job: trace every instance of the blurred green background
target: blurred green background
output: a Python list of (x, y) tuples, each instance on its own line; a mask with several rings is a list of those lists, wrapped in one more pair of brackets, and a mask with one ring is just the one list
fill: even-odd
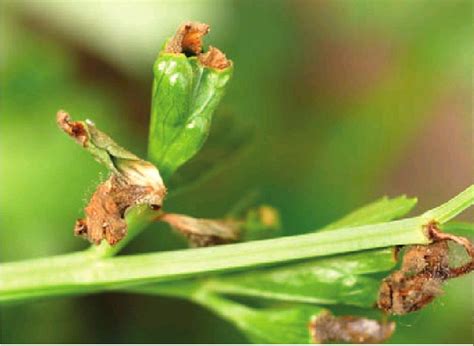
[[(171, 35), (182, 21), (195, 20), (210, 23), (212, 31), (205, 41), (222, 49), (235, 63), (234, 79), (219, 111), (240, 118), (255, 130), (247, 149), (226, 163), (210, 180), (168, 202), (166, 209), (202, 217), (220, 217), (249, 192), (258, 191), (261, 200), (280, 209), (285, 235), (312, 231), (349, 211), (380, 196), (406, 194), (420, 197), (418, 212), (445, 201), (472, 182), (474, 164), (472, 128), (472, 1), (468, 0), (194, 1), (0, 1), (0, 72), (1, 79), (0, 126), (1, 173), (0, 196), (0, 260), (9, 261), (58, 254), (87, 247), (86, 242), (72, 236), (72, 226), (95, 186), (106, 173), (84, 152), (56, 128), (55, 112), (62, 107), (78, 118), (90, 118), (123, 145), (140, 155), (145, 154), (152, 78), (152, 63), (165, 38)], [(236, 329), (203, 309), (178, 300), (123, 294), (104, 294), (79, 297), (61, 298), (1, 307), (1, 343), (99, 343), (246, 342)], [(466, 277), (446, 284), (446, 294), (422, 311), (398, 320), (397, 332), (390, 342), (472, 343), (472, 278)], [(154, 226), (131, 243), (128, 252), (154, 251), (182, 246), (182, 242), (165, 228)]]

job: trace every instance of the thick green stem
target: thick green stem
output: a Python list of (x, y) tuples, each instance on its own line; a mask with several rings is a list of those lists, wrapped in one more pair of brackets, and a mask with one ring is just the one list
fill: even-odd
[(219, 271), (238, 269), (301, 259), (403, 244), (428, 243), (430, 239), (425, 235), (423, 220), (418, 217), (389, 223), (335, 230), (329, 232), (317, 233), (230, 245), (225, 245), (212, 248), (204, 248), (101, 259), (88, 259), (84, 261), (67, 261), (62, 263), (60, 257), (53, 258), (55, 266), (51, 267), (44, 259), (36, 266), (34, 261), (25, 261), (21, 263), (7, 264), (0, 266), (0, 301), (15, 299), (30, 295), (49, 295), (67, 292), (95, 291), (109, 286), (113, 287), (171, 280)]
[(97, 254), (89, 251), (44, 259), (23, 261), (18, 263), (4, 264), (0, 266), (0, 301), (20, 300), (32, 297), (89, 292), (120, 287), (125, 287), (152, 282), (160, 282), (192, 277), (210, 273), (235, 270), (342, 253), (407, 244), (428, 244), (431, 240), (426, 233), (426, 223), (434, 221), (447, 221), (474, 203), (474, 185), (444, 205), (417, 217), (397, 221), (364, 226), (343, 228), (325, 232), (316, 233), (207, 248), (190, 249), (158, 253), (98, 259)]

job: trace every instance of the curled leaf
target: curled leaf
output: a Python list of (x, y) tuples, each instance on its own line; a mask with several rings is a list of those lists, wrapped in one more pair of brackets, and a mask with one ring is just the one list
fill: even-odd
[(326, 311), (313, 317), (309, 325), (310, 334), (314, 343), (325, 343), (334, 342), (338, 343), (342, 342), (349, 343), (372, 343), (376, 344), (381, 343), (388, 339), (393, 333), (395, 329), (395, 322), (381, 322), (374, 320), (360, 317), (348, 316), (341, 316), (337, 317)]
[(141, 204), (148, 205), (154, 209), (161, 208), (166, 191), (158, 169), (150, 163), (139, 158), (118, 145), (109, 137), (97, 129), (91, 121), (72, 121), (68, 113), (60, 110), (57, 114), (57, 122), (59, 127), (93, 155), (95, 159), (106, 166), (111, 172), (111, 176), (98, 186), (85, 209), (86, 218), (77, 220), (74, 233), (87, 239), (93, 243), (98, 244), (103, 239), (112, 245), (118, 242), (126, 235), (127, 227), (125, 220), (125, 214), (130, 207)]
[(238, 240), (239, 236), (241, 223), (234, 220), (223, 220), (201, 219), (190, 217), (185, 215), (164, 213), (160, 218), (160, 220), (166, 222), (175, 230), (187, 237), (193, 246), (209, 246), (228, 243)]
[[(433, 238), (435, 242), (425, 246), (419, 245), (411, 246), (406, 252), (403, 258), (401, 269), (393, 273), (388, 277), (383, 280), (379, 290), (378, 307), (387, 312), (396, 315), (402, 315), (419, 310), (431, 302), (442, 293), (442, 283), (448, 279), (460, 276), (468, 273), (474, 269), (474, 249), (472, 244), (465, 238), (443, 233), (438, 230), (435, 224), (428, 225), (428, 231)], [(448, 240), (452, 240), (465, 248), (470, 258), (469, 262), (457, 268), (450, 267), (450, 254), (448, 244)]]
[(189, 56), (199, 55), (202, 51), (202, 37), (208, 33), (210, 29), (208, 25), (203, 23), (195, 22), (187, 22), (180, 26), (174, 36), (170, 39), (165, 48), (165, 53), (172, 53), (176, 54), (183, 53)]
[(206, 24), (190, 22), (180, 27), (174, 37), (169, 40), (155, 62), (153, 67), (154, 77), (150, 131), (149, 138), (149, 156), (151, 161), (160, 168), (165, 179), (169, 178), (177, 169), (190, 159), (200, 150), (207, 138), (210, 128), (213, 114), (221, 100), (232, 74), (232, 62), (217, 48), (211, 47), (208, 52), (203, 53), (202, 44), (202, 37), (210, 30)]

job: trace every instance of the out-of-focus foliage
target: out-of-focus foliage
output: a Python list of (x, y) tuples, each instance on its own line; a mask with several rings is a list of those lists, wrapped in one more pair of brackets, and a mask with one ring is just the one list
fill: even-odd
[[(116, 6), (106, 2), (13, 1), (1, 2), (0, 101), (0, 259), (4, 261), (61, 253), (84, 247), (82, 240), (72, 237), (72, 221), (78, 217), (97, 180), (101, 168), (55, 128), (54, 113), (62, 107), (81, 118), (90, 117), (127, 148), (143, 157), (146, 145), (153, 63), (162, 41), (181, 22), (192, 19), (211, 23), (211, 36), (216, 45), (223, 48), (236, 64), (234, 79), (221, 110), (234, 113), (257, 129), (251, 149), (229, 162), (211, 180), (168, 201), (169, 209), (203, 217), (220, 217), (247, 192), (259, 185), (263, 201), (279, 208), (286, 235), (318, 228), (373, 198), (388, 193), (424, 196), (421, 209), (441, 202), (471, 183), (473, 167), (471, 112), (472, 2), (468, 0), (364, 1), (334, 1), (237, 1), (155, 1)], [(238, 331), (201, 309), (180, 301), (135, 295), (109, 294), (92, 297), (46, 301), (20, 306), (2, 307), (2, 342), (244, 342)], [(390, 342), (472, 343), (471, 325), (472, 281), (467, 277), (449, 284), (439, 301), (420, 312), (404, 317)], [(131, 244), (131, 251), (146, 251), (182, 246), (178, 239), (170, 238), (164, 228), (154, 227)], [(184, 315), (191, 323), (182, 323)]]

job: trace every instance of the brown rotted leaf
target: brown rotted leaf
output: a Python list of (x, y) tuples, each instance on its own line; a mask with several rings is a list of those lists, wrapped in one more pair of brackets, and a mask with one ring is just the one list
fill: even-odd
[(199, 55), (202, 51), (202, 37), (209, 32), (209, 25), (203, 23), (195, 22), (187, 22), (180, 26), (175, 34), (168, 43), (165, 48), (165, 52), (169, 53), (173, 53), (177, 54), (182, 53), (192, 56)]
[(241, 223), (234, 220), (222, 220), (200, 219), (178, 214), (166, 214), (161, 215), (160, 220), (168, 223), (172, 228), (185, 236), (190, 241), (191, 245), (199, 247), (216, 245), (228, 243), (238, 240), (240, 231)]
[(92, 122), (72, 121), (68, 113), (60, 110), (57, 115), (57, 122), (61, 129), (92, 154), (96, 160), (105, 165), (111, 172), (110, 177), (98, 186), (85, 209), (85, 218), (77, 221), (75, 226), (74, 233), (87, 239), (92, 243), (99, 244), (104, 238), (111, 246), (121, 240), (127, 234), (127, 225), (125, 221), (125, 215), (128, 209), (136, 205), (144, 204), (156, 209), (160, 209), (166, 193), (166, 189), (157, 168), (150, 163), (141, 159), (115, 143), (109, 136), (98, 130)]
[(208, 52), (199, 55), (198, 58), (202, 65), (218, 69), (224, 69), (230, 66), (231, 62), (229, 61), (224, 53), (217, 48), (210, 46)]
[(337, 317), (328, 312), (316, 316), (310, 321), (309, 328), (310, 334), (314, 343), (381, 343), (388, 339), (393, 333), (395, 329), (395, 322), (381, 322), (374, 320), (365, 318), (350, 316), (341, 316)]
[(208, 51), (203, 54), (202, 40), (204, 35), (206, 35), (210, 30), (209, 25), (197, 22), (187, 22), (180, 26), (175, 34), (166, 45), (165, 50), (166, 53), (171, 53), (178, 54), (182, 53), (188, 56), (196, 56), (203, 66), (219, 69), (224, 69), (230, 66), (231, 62), (222, 51), (214, 47), (210, 46)]
[[(403, 315), (407, 313), (419, 310), (434, 300), (435, 298), (443, 293), (442, 286), (443, 282), (448, 279), (457, 277), (468, 273), (474, 269), (474, 250), (472, 244), (465, 238), (455, 236), (443, 233), (437, 229), (436, 224), (429, 224), (428, 229), (430, 234), (433, 239), (433, 243), (425, 246), (419, 245), (409, 247), (403, 258), (401, 269), (393, 273), (382, 281), (379, 293), (377, 304), (379, 308), (389, 313), (396, 315)], [(470, 257), (470, 261), (464, 265), (456, 268), (450, 267), (450, 254), (448, 244), (448, 240), (454, 241), (464, 247)]]

